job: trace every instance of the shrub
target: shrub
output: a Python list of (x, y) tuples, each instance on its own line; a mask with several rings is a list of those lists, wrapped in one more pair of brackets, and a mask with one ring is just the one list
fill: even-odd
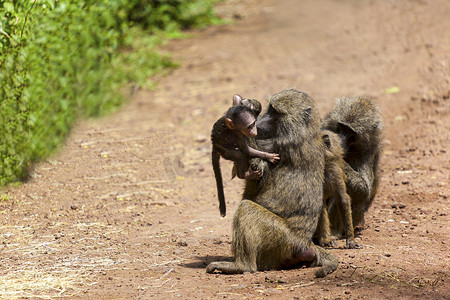
[[(48, 156), (64, 141), (76, 119), (81, 116), (89, 117), (101, 115), (118, 109), (123, 102), (123, 98), (118, 91), (131, 81), (142, 84), (150, 75), (175, 65), (169, 58), (158, 53), (155, 48), (163, 39), (175, 31), (193, 26), (203, 26), (217, 22), (212, 9), (213, 1), (203, 0), (177, 1), (137, 0), (14, 0), (0, 2), (0, 186), (24, 178), (28, 166), (33, 162)], [(133, 49), (134, 43), (140, 43), (139, 48)]]

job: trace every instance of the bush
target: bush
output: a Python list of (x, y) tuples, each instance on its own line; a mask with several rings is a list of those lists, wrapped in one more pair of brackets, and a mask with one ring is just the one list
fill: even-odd
[[(56, 150), (68, 135), (75, 120), (80, 116), (98, 116), (118, 109), (123, 102), (123, 98), (119, 92), (129, 81), (143, 83), (150, 75), (175, 65), (168, 57), (160, 55), (155, 49), (162, 39), (177, 30), (194, 26), (202, 26), (217, 22), (212, 9), (213, 1), (203, 0), (177, 1), (98, 0), (18, 0), (0, 2), (0, 186), (24, 178), (28, 166), (33, 162), (46, 157)], [(133, 50), (134, 43), (140, 43), (139, 48)]]
[(221, 21), (213, 14), (212, 6), (216, 1), (212, 0), (198, 1), (170, 0), (134, 0), (127, 3), (128, 19), (129, 21), (138, 23), (145, 28), (154, 30), (156, 29), (170, 31), (192, 27), (203, 27), (212, 23), (216, 23)]

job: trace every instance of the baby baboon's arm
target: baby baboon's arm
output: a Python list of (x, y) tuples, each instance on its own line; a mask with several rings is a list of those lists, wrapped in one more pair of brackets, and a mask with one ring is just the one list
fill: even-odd
[(253, 148), (248, 145), (246, 139), (242, 139), (242, 143), (241, 141), (240, 146), (241, 151), (248, 155), (250, 157), (255, 157), (263, 159), (268, 161), (272, 163), (277, 163), (280, 159), (280, 158), (279, 154), (275, 153), (270, 153), (258, 150)]

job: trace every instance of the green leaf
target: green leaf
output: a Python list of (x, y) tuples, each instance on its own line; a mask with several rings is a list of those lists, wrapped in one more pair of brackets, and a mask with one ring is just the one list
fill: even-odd
[(6, 12), (14, 13), (12, 12), (16, 11), (14, 9), (14, 5), (10, 2), (5, 2), (3, 5), (4, 8)]
[(392, 94), (399, 93), (400, 91), (399, 87), (395, 86), (393, 86), (391, 87), (386, 89), (385, 92), (387, 94)]
[(47, 5), (52, 9), (56, 8), (55, 7), (55, 2), (57, 1), (53, 0), (49, 0), (45, 1), (46, 6)]

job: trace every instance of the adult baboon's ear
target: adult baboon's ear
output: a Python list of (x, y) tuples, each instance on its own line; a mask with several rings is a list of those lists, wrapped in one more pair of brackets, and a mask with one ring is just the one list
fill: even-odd
[(242, 101), (242, 97), (240, 95), (236, 94), (233, 97), (233, 101), (232, 105), (234, 106), (236, 105), (240, 105)]
[(343, 134), (347, 136), (356, 136), (356, 132), (355, 131), (349, 124), (342, 122), (338, 122), (337, 125), (337, 132), (341, 134)]
[(330, 138), (328, 134), (324, 134), (322, 137), (322, 139), (324, 143), (327, 147), (329, 150), (331, 147), (331, 143)]
[(348, 124), (342, 122), (338, 122), (337, 127), (337, 133), (340, 135), (344, 136), (346, 141), (347, 146), (348, 146), (354, 143), (358, 140), (358, 136), (355, 130)]
[(305, 121), (306, 124), (308, 124), (311, 119), (311, 116), (312, 108), (308, 108), (304, 110), (304, 117), (303, 117)]

